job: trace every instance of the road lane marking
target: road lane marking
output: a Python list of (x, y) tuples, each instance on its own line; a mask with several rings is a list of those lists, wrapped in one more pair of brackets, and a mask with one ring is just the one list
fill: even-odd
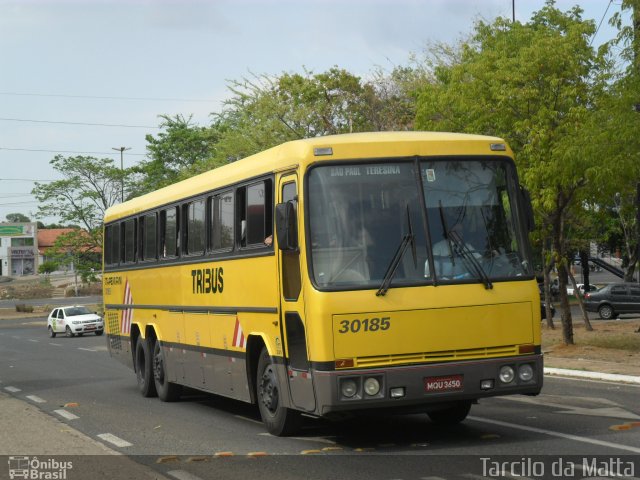
[(88, 351), (90, 352), (94, 352), (95, 354), (96, 350), (87, 348), (79, 347), (78, 346), (78, 350)]
[(565, 376), (561, 376), (551, 375), (545, 377), (545, 382), (556, 380), (566, 381), (566, 380), (579, 382), (596, 383), (604, 384), (609, 385), (614, 385), (619, 387), (632, 388), (640, 388), (640, 384), (628, 383), (624, 383), (611, 381), (591, 379), (587, 378), (580, 378)]
[[(502, 400), (525, 403), (555, 408), (560, 410), (553, 413), (564, 414), (619, 418), (629, 420), (640, 420), (640, 415), (635, 414), (624, 409), (614, 402), (606, 399), (582, 397), (563, 397), (544, 394), (535, 398), (525, 397), (521, 398), (517, 397), (504, 397)], [(608, 406), (590, 408), (562, 403), (563, 399), (575, 402), (602, 404)]]
[(52, 342), (48, 343), (53, 346), (56, 346), (61, 347), (62, 345), (63, 344), (51, 343)]
[(39, 343), (39, 340), (31, 339), (29, 339), (29, 341), (35, 343)]
[(202, 480), (201, 478), (190, 473), (186, 471), (180, 470), (173, 470), (173, 471), (166, 472), (171, 476), (179, 480)]
[(474, 421), (485, 423), (521, 430), (567, 439), (579, 442), (628, 451), (635, 453), (640, 454), (640, 448), (636, 447), (604, 441), (560, 432), (521, 425), (497, 420), (489, 419), (473, 416), (469, 416), (468, 419)]
[(12, 393), (16, 393), (21, 391), (21, 389), (12, 386), (8, 386), (4, 389)]
[(234, 415), (234, 417), (250, 422), (255, 423), (261, 425), (263, 425), (263, 422), (250, 418), (240, 415)]
[(43, 399), (35, 395), (27, 395), (26, 398), (36, 403), (46, 403), (46, 400)]
[(134, 445), (114, 435), (109, 433), (104, 433), (106, 434), (101, 434), (97, 435), (97, 437), (118, 447), (128, 447)]
[(55, 413), (64, 418), (68, 420), (74, 420), (79, 418), (79, 417), (68, 411), (61, 409), (57, 410), (54, 410), (54, 414)]

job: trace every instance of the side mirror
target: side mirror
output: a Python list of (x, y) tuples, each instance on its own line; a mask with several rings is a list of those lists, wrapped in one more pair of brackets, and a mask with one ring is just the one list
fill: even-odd
[(533, 208), (530, 194), (527, 189), (521, 186), (520, 188), (521, 196), (522, 197), (525, 216), (526, 225), (529, 232), (535, 231), (535, 225), (534, 212)]
[(275, 219), (276, 232), (279, 249), (286, 252), (294, 252), (298, 250), (298, 233), (296, 209), (295, 203), (292, 201), (287, 201), (289, 202), (277, 204), (275, 211), (276, 214)]

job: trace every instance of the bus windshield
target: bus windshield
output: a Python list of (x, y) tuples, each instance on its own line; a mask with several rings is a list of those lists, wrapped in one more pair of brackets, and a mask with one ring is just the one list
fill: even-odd
[(360, 163), (315, 167), (309, 173), (308, 206), (312, 279), (320, 289), (346, 289), (379, 287), (403, 239), (411, 232), (415, 253), (408, 248), (398, 262), (391, 286), (406, 286), (432, 283), (460, 283), (483, 282), (488, 289), (496, 281), (530, 276), (532, 272), (523, 247), (523, 233), (518, 225), (519, 217), (514, 201), (517, 190), (511, 164), (493, 159), (445, 159), (416, 162)]

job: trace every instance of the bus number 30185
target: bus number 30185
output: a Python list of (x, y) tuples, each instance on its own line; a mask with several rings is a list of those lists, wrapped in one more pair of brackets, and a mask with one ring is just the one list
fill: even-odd
[(341, 334), (364, 332), (384, 331), (390, 329), (390, 317), (375, 317), (371, 318), (344, 320), (340, 321), (341, 328), (337, 331)]

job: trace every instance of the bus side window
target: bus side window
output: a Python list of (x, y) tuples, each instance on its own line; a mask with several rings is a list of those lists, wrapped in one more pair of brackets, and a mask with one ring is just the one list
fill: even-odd
[(185, 238), (183, 240), (183, 254), (196, 255), (204, 253), (206, 239), (205, 234), (206, 234), (205, 225), (206, 202), (203, 198), (202, 200), (197, 200), (183, 206), (183, 230)]
[(113, 253), (114, 233), (114, 229), (116, 225), (111, 225), (106, 227), (105, 228), (104, 251), (104, 261), (105, 265), (112, 265), (117, 262), (117, 256), (114, 260)]
[(126, 263), (132, 263), (136, 261), (136, 219), (131, 219), (124, 222), (124, 227), (123, 231), (124, 243), (123, 253), (124, 253), (123, 261)]
[(143, 227), (142, 231), (143, 235), (142, 242), (141, 241), (143, 260), (155, 260), (157, 257), (157, 217), (155, 213), (150, 215), (146, 215), (143, 219), (142, 223)]
[(220, 250), (229, 251), (233, 249), (234, 241), (234, 201), (233, 192), (229, 191), (220, 194), (213, 197), (211, 204), (212, 212), (211, 218), (212, 218), (211, 234), (210, 236), (211, 242), (210, 249), (216, 251)]
[(265, 239), (273, 234), (273, 197), (272, 184), (271, 180), (267, 180), (244, 187), (238, 188), (236, 194), (237, 215), (238, 241), (241, 247), (256, 246), (265, 246)]
[(179, 244), (178, 243), (178, 212), (176, 207), (172, 207), (160, 212), (160, 243), (161, 249), (160, 254), (161, 258), (168, 258), (175, 257), (177, 254)]

